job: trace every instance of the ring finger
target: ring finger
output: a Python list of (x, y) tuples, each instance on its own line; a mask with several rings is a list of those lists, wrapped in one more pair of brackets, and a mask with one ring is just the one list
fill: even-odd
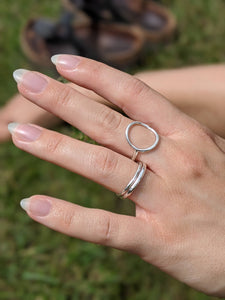
[[(52, 131), (30, 124), (17, 124), (13, 123), (10, 127), (14, 143), (17, 147), (38, 157), (58, 165), (88, 178), (96, 182), (117, 193), (121, 193), (137, 171), (138, 164), (129, 159), (104, 147), (88, 144)], [(142, 207), (150, 208), (148, 203), (149, 193), (149, 187), (154, 196), (154, 189), (158, 190), (161, 180), (158, 176), (148, 170), (147, 171), (140, 185), (136, 188), (134, 193), (129, 198)]]

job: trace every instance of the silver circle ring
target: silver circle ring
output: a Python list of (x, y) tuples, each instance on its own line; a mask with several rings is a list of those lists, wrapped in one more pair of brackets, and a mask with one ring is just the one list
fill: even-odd
[[(157, 132), (152, 128), (148, 125), (139, 121), (135, 121), (133, 122), (127, 126), (126, 131), (126, 137), (127, 141), (129, 144), (134, 150), (135, 151), (131, 159), (135, 161), (139, 152), (143, 153), (154, 150), (155, 149), (159, 142), (159, 136)], [(144, 127), (153, 133), (155, 137), (155, 139), (154, 143), (150, 146), (146, 148), (139, 148), (134, 145), (131, 141), (129, 135), (131, 128), (136, 125), (139, 125)]]

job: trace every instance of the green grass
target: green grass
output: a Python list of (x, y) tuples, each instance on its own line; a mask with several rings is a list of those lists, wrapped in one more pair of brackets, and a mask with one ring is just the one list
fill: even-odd
[[(111, 193), (99, 186), (74, 174), (33, 157), (15, 148), (11, 142), (0, 146), (0, 299), (20, 300), (41, 300), (50, 299), (59, 300), (94, 299), (165, 300), (200, 300), (213, 299), (195, 291), (189, 288), (142, 261), (138, 257), (115, 250), (73, 239), (47, 229), (29, 219), (19, 206), (20, 199), (36, 194), (45, 194), (64, 199), (89, 207), (97, 207), (121, 213), (133, 214), (133, 205), (128, 201), (121, 202)], [(224, 19), (225, 3), (221, 0), (164, 0), (177, 16), (179, 23), (179, 37), (175, 42), (148, 56), (144, 69), (159, 69), (198, 64), (221, 62), (225, 61), (225, 34)], [(8, 98), (16, 92), (16, 86), (12, 78), (13, 70), (20, 67), (34, 69), (21, 51), (19, 41), (19, 33), (28, 18), (41, 15), (52, 17), (57, 16), (60, 10), (58, 1), (53, 5), (51, 0), (19, 0), (0, 0), (0, 105), (4, 104)], [(73, 130), (62, 125), (57, 129), (69, 135)], [(49, 70), (44, 70), (46, 74), (51, 74)], [(75, 137), (80, 134), (75, 132)]]

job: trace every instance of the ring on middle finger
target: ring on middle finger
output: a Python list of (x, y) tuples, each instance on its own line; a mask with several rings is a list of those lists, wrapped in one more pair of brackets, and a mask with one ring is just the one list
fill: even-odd
[[(126, 131), (126, 137), (127, 141), (129, 144), (134, 150), (131, 160), (136, 161), (137, 157), (139, 153), (139, 152), (143, 153), (151, 151), (154, 149), (155, 149), (159, 142), (159, 136), (157, 132), (152, 128), (148, 125), (139, 121), (134, 121), (127, 126)], [(155, 139), (154, 143), (150, 146), (146, 148), (139, 148), (137, 147), (131, 142), (129, 134), (132, 127), (136, 125), (139, 125), (144, 127), (153, 133), (155, 137)]]

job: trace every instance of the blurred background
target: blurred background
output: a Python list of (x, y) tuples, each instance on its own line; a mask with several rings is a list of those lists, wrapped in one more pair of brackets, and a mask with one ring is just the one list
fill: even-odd
[[(73, 239), (47, 229), (28, 218), (19, 205), (19, 201), (34, 194), (43, 194), (67, 200), (87, 207), (100, 208), (124, 214), (133, 214), (134, 210), (132, 203), (119, 200), (114, 194), (95, 184), (77, 175), (43, 161), (23, 152), (10, 143), (0, 144), (0, 299), (18, 300), (33, 299), (37, 300), (52, 299), (57, 300), (94, 299), (165, 300), (194, 300), (213, 299), (195, 291), (180, 283), (144, 262), (136, 256), (119, 251)], [(167, 6), (177, 18), (178, 26), (178, 31), (176, 39), (166, 45), (159, 46), (153, 51), (149, 50), (140, 64), (133, 66), (129, 71), (133, 73), (140, 70), (173, 68), (192, 65), (216, 63), (225, 61), (225, 26), (224, 22), (225, 8), (225, 0), (166, 0), (160, 2)], [(53, 70), (32, 64), (22, 52), (20, 44), (20, 37), (21, 31), (31, 17), (43, 16), (55, 19), (60, 15), (61, 9), (60, 1), (40, 0), (0, 0), (0, 103), (1, 107), (16, 91), (16, 85), (12, 77), (12, 73), (16, 68), (35, 69), (55, 77), (56, 75)], [(89, 141), (82, 133), (64, 124), (57, 127), (56, 130), (74, 137)]]

